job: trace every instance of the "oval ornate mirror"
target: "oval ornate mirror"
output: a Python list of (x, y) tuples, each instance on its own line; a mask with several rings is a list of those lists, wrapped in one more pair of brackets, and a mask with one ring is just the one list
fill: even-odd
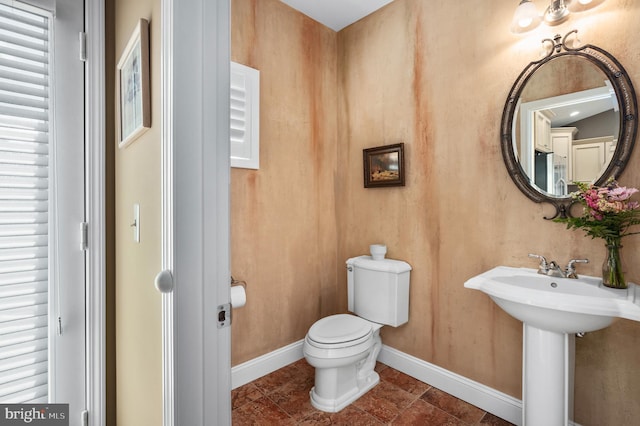
[(557, 211), (550, 219), (567, 216), (574, 201), (569, 194), (577, 189), (574, 182), (602, 184), (610, 177), (618, 177), (624, 169), (634, 146), (637, 129), (637, 102), (633, 86), (624, 68), (614, 57), (604, 50), (592, 45), (575, 48), (568, 46), (567, 40), (578, 31), (574, 30), (561, 39), (560, 35), (543, 41), (549, 52), (543, 59), (530, 63), (522, 72), (511, 89), (504, 108), (501, 126), (501, 148), (506, 167), (518, 188), (533, 201), (551, 203)]

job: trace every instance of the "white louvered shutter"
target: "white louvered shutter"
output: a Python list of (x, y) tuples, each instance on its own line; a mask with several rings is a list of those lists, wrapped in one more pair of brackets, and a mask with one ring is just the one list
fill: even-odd
[(259, 71), (254, 69), (231, 61), (230, 88), (230, 137), (231, 167), (259, 169)]
[(0, 4), (0, 403), (46, 402), (48, 397), (48, 363), (49, 231), (49, 88), (49, 17)]

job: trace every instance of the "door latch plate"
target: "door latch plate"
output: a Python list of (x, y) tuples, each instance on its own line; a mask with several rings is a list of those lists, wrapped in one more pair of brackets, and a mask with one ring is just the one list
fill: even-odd
[(221, 305), (217, 307), (217, 326), (219, 329), (222, 328), (227, 327), (231, 325), (231, 303), (226, 303), (228, 304)]

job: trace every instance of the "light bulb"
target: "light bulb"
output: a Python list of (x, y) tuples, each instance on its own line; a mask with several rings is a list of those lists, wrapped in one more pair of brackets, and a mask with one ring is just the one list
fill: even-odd
[(572, 12), (582, 12), (594, 8), (606, 0), (572, 0), (571, 2), (567, 2), (568, 9)]
[(526, 18), (523, 18), (518, 21), (518, 25), (522, 28), (526, 28), (526, 27), (530, 26), (533, 21), (533, 19), (529, 17), (524, 17)]
[(516, 9), (512, 20), (511, 31), (514, 33), (520, 33), (528, 31), (537, 27), (541, 21), (541, 17), (538, 12), (534, 4), (529, 0), (522, 0)]

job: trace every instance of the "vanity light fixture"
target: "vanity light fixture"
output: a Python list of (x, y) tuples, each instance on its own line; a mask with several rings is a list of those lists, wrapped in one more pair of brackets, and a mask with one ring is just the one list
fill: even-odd
[(511, 32), (517, 34), (527, 32), (537, 28), (542, 21), (551, 26), (559, 25), (567, 20), (572, 12), (581, 12), (592, 8), (604, 2), (606, 0), (552, 0), (542, 15), (538, 13), (538, 10), (531, 0), (521, 0), (514, 14), (511, 26)]
[(553, 0), (549, 6), (546, 10), (544, 14), (544, 21), (549, 25), (557, 25), (564, 22), (569, 18), (570, 12), (564, 0)]

